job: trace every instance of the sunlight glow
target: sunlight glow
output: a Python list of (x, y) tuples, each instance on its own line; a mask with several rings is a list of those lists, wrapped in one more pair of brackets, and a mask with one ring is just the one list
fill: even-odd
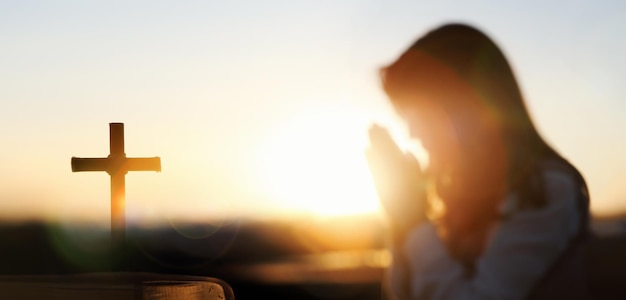
[(368, 123), (354, 114), (355, 110), (348, 107), (329, 107), (295, 114), (279, 128), (267, 139), (260, 152), (260, 178), (267, 190), (268, 194), (286, 208), (327, 216), (346, 215), (375, 212), (379, 210), (379, 205), (364, 154), (367, 143), (366, 136)]

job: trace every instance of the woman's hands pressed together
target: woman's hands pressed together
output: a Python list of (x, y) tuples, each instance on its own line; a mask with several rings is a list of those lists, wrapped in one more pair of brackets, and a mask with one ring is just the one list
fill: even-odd
[(366, 151), (366, 155), (370, 169), (380, 201), (389, 219), (394, 240), (402, 237), (412, 228), (425, 220), (427, 207), (425, 177), (422, 172), (420, 165), (413, 155), (403, 152), (396, 144), (386, 129), (378, 125), (373, 125), (369, 130), (370, 147)]

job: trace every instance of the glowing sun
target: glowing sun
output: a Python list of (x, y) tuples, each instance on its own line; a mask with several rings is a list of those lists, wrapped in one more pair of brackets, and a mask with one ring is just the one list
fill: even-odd
[(275, 129), (260, 149), (260, 179), (270, 198), (278, 202), (280, 206), (289, 210), (304, 211), (326, 216), (348, 215), (375, 212), (379, 210), (379, 205), (364, 153), (367, 142), (367, 122), (353, 114), (353, 118), (347, 118), (351, 114), (344, 109), (326, 109), (309, 111), (295, 115)]

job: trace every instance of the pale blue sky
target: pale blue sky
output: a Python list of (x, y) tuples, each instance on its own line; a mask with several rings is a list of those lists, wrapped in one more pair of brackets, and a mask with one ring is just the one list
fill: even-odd
[[(626, 89), (621, 82), (626, 76), (626, 4), (618, 1), (528, 1), (512, 4), (491, 1), (339, 1), (147, 1), (0, 1), (0, 208), (1, 218), (19, 216), (71, 219), (108, 219), (108, 181), (105, 174), (71, 174), (70, 156), (107, 156), (108, 122), (126, 122), (126, 151), (129, 156), (162, 156), (164, 173), (128, 174), (127, 197), (130, 217), (139, 221), (189, 215), (200, 217), (223, 214), (270, 215), (277, 212), (325, 211), (322, 207), (345, 200), (347, 206), (358, 204), (368, 183), (363, 176), (340, 189), (322, 170), (348, 178), (364, 172), (360, 155), (368, 122), (378, 120), (400, 128), (378, 86), (376, 69), (391, 61), (422, 33), (449, 21), (467, 22), (487, 32), (504, 50), (516, 72), (534, 119), (547, 140), (581, 169), (590, 184), (595, 214), (626, 210), (626, 190), (621, 182), (626, 176), (626, 117)], [(289, 178), (294, 191), (267, 192), (273, 178)], [(363, 206), (370, 210), (376, 204), (369, 197)], [(308, 180), (318, 181), (316, 187), (301, 183)], [(336, 140), (333, 146), (321, 145)]]

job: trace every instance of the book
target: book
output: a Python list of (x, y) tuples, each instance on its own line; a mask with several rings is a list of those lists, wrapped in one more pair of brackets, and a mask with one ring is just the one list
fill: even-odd
[(217, 278), (193, 276), (147, 273), (93, 273), (66, 275), (6, 275), (0, 276), (0, 299), (32, 300), (39, 299), (62, 300), (88, 299), (99, 300), (195, 300), (234, 300), (234, 294), (230, 286), (225, 282)]

